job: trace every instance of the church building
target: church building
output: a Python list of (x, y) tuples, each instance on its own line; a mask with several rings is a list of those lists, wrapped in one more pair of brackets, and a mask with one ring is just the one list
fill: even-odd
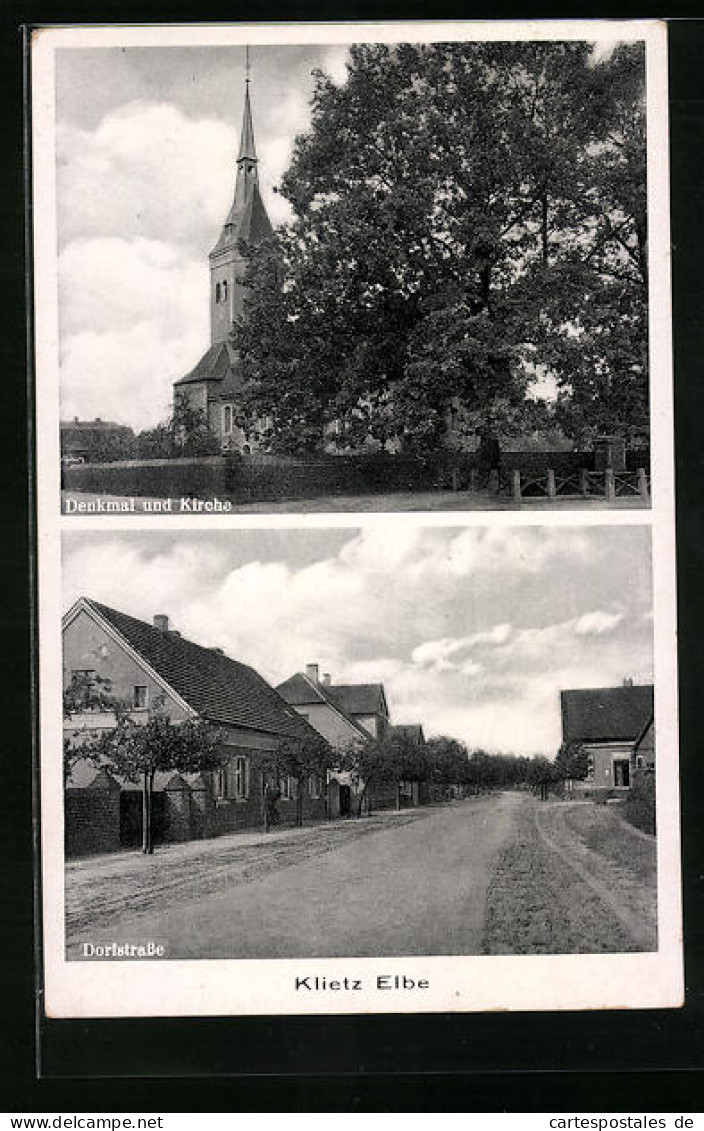
[(174, 405), (185, 402), (204, 415), (213, 433), (220, 439), (223, 450), (246, 450), (256, 446), (236, 423), (236, 402), (242, 383), (241, 361), (230, 337), (234, 323), (244, 315), (246, 287), (244, 281), (247, 265), (246, 246), (255, 245), (272, 235), (272, 227), (259, 190), (258, 169), (249, 92), (249, 76), (247, 72), (242, 130), (236, 172), (234, 199), (218, 240), (209, 255), (210, 281), (210, 347), (192, 370), (174, 383)]

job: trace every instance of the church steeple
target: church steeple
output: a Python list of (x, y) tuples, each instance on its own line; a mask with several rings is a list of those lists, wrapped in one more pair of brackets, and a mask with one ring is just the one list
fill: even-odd
[(247, 47), (244, 107), (235, 181), (234, 199), (217, 243), (210, 254), (211, 288), (211, 343), (226, 341), (235, 320), (243, 315), (245, 289), (242, 281), (246, 268), (246, 259), (242, 252), (242, 244), (255, 244), (272, 234), (272, 227), (259, 191), (258, 168), (250, 99), (250, 75), (249, 52)]

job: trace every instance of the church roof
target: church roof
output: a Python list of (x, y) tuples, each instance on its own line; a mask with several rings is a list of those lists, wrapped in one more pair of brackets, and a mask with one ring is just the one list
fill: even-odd
[(210, 255), (215, 256), (225, 249), (236, 248), (240, 242), (256, 243), (269, 237), (273, 231), (259, 190), (257, 168), (258, 161), (256, 151), (249, 94), (249, 80), (246, 81), (242, 129), (238, 158), (234, 200), (218, 240)]
[(242, 366), (238, 353), (229, 342), (219, 342), (210, 347), (191, 371), (174, 382), (175, 386), (197, 383), (210, 382), (217, 382), (221, 384), (220, 394), (235, 393), (242, 385)]
[(246, 159), (253, 161), (257, 160), (249, 94), (249, 80), (246, 81), (242, 129), (238, 161)]
[[(239, 200), (237, 190), (233, 203), (218, 240), (210, 255), (213, 256), (228, 248), (235, 247), (241, 242), (256, 244), (272, 235), (273, 230), (260, 194), (258, 184), (254, 183), (246, 199)], [(238, 187), (241, 182), (238, 174)]]

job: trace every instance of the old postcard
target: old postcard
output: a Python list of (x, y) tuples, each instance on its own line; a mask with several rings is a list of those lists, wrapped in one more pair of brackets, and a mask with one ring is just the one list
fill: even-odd
[(682, 1005), (665, 27), (655, 22), (143, 26), (40, 29), (32, 45), (32, 158), (35, 260), (43, 942), (46, 1009), (54, 1017), (646, 1008)]

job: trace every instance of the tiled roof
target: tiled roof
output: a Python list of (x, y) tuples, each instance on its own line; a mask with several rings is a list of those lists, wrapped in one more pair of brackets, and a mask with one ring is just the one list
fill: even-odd
[(175, 386), (210, 381), (222, 382), (230, 376), (232, 385), (235, 377), (239, 379), (241, 364), (236, 350), (227, 342), (219, 342), (210, 347), (191, 371), (174, 382)]
[(297, 673), (286, 681), (278, 686), (276, 690), (291, 706), (303, 706), (315, 703), (327, 703), (336, 711), (355, 729), (367, 737), (372, 737), (361, 724), (354, 720), (336, 700), (330, 694), (330, 686), (323, 684), (315, 683), (302, 673)]
[(561, 692), (563, 742), (635, 741), (653, 713), (653, 685), (635, 685), (585, 690), (567, 690)]
[(193, 643), (171, 631), (162, 631), (142, 621), (87, 598), (85, 603), (109, 623), (170, 687), (204, 719), (221, 724), (259, 730), (281, 736), (305, 739), (317, 734), (253, 668), (233, 660), (221, 653)]
[(330, 698), (347, 713), (353, 716), (359, 714), (366, 715), (378, 713), (387, 714), (385, 696), (382, 684), (376, 684), (337, 685), (324, 688)]
[(254, 184), (250, 195), (244, 202), (236, 196), (217, 242), (210, 255), (215, 255), (227, 248), (237, 248), (240, 242), (248, 244), (256, 244), (272, 236), (273, 230), (259, 191), (258, 184)]

